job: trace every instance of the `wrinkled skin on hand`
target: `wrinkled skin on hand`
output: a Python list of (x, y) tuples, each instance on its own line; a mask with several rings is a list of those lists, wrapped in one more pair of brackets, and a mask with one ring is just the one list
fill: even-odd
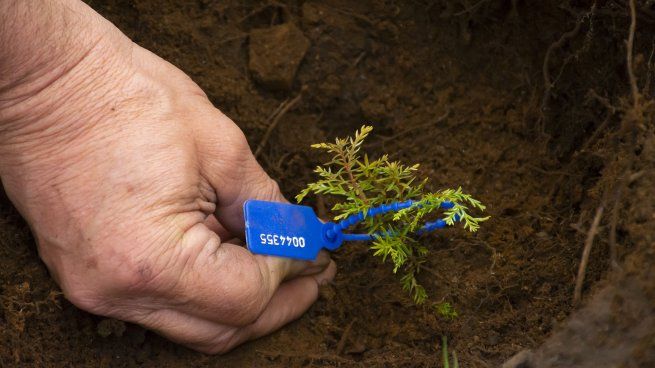
[(313, 264), (250, 254), (235, 238), (243, 237), (242, 203), (249, 198), (284, 201), (275, 182), (267, 176), (255, 160), (241, 130), (210, 103), (201, 89), (177, 68), (131, 42), (107, 21), (97, 21), (106, 29), (91, 49), (68, 67), (32, 74), (0, 101), (0, 134), (0, 176), (7, 194), (30, 225), (37, 242), (39, 253), (69, 301), (85, 311), (137, 323), (193, 348), (208, 353), (224, 352), (245, 341), (262, 336), (299, 317), (317, 298), (319, 285), (333, 279), (336, 265), (323, 252)]

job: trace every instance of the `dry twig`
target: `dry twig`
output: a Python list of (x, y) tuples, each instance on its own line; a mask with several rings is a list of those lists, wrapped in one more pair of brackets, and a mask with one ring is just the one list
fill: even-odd
[(426, 128), (431, 127), (445, 120), (450, 114), (450, 110), (446, 110), (443, 114), (434, 121), (425, 122), (425, 123), (413, 126), (408, 128), (393, 135), (385, 137), (381, 137), (378, 141), (374, 142), (369, 145), (371, 147), (375, 147), (383, 144), (387, 142), (392, 140), (396, 140), (398, 137), (403, 136), (414, 131)]
[(354, 323), (356, 319), (354, 317), (344, 330), (336, 348), (336, 355), (341, 355), (345, 347), (346, 342), (348, 339)]
[(573, 304), (574, 306), (578, 305), (581, 299), (582, 289), (583, 284), (591, 250), (594, 239), (597, 233), (602, 215), (605, 207), (601, 204), (596, 211), (596, 213), (586, 238), (582, 256), (577, 275), (573, 298)]
[(295, 98), (290, 101), (286, 101), (281, 104), (271, 116), (272, 117), (272, 121), (269, 125), (256, 150), (255, 151), (255, 157), (259, 157), (269, 138), (271, 134), (283, 116), (292, 108), (299, 102), (302, 96), (302, 90)]
[(297, 353), (293, 352), (286, 352), (274, 351), (258, 350), (257, 353), (266, 357), (275, 358), (282, 357), (292, 359), (299, 359), (304, 360), (308, 359), (312, 360), (336, 362), (344, 364), (347, 363), (352, 363), (352, 361), (335, 355), (327, 354), (300, 352)]
[(465, 14), (470, 13), (474, 11), (478, 8), (485, 3), (489, 1), (490, 0), (481, 0), (471, 6), (466, 8), (465, 9), (454, 14), (452, 15), (455, 16), (460, 16)]

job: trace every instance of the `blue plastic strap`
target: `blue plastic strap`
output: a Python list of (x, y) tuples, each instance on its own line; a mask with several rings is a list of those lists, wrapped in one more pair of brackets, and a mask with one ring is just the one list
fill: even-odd
[[(246, 243), (251, 253), (278, 256), (303, 260), (314, 260), (321, 249), (336, 250), (345, 241), (370, 241), (381, 234), (350, 234), (342, 232), (352, 226), (363, 221), (367, 217), (371, 217), (390, 212), (395, 212), (413, 205), (414, 201), (397, 202), (383, 205), (369, 209), (367, 213), (360, 213), (352, 215), (337, 223), (330, 222), (324, 223), (318, 218), (311, 207), (285, 203), (249, 200), (244, 203), (244, 213), (246, 229)], [(420, 235), (447, 226), (445, 220), (440, 219), (433, 222), (429, 222), (416, 232)], [(442, 202), (441, 207), (445, 209), (450, 209), (455, 205), (450, 202)], [(455, 220), (460, 220), (456, 215)]]
[[(410, 201), (391, 203), (393, 204), (383, 205), (370, 209), (367, 216), (365, 216), (361, 213), (350, 216), (338, 224), (341, 229), (346, 230), (354, 222), (350, 219), (352, 218), (362, 219), (354, 223), (363, 221), (363, 217), (374, 216), (392, 211), (396, 212), (402, 209), (412, 206), (415, 202), (410, 200)], [(425, 225), (415, 232), (418, 236), (447, 226), (446, 220), (440, 219), (433, 222), (426, 222)], [(343, 233), (343, 241), (372, 241), (377, 236), (383, 236), (383, 233), (369, 234), (353, 234)], [(441, 209), (450, 209), (454, 207), (454, 203), (445, 201), (440, 204)], [(455, 214), (455, 221), (459, 221), (459, 216)]]

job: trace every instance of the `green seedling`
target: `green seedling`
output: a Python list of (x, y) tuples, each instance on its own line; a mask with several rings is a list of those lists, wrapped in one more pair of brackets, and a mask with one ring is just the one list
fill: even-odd
[[(448, 348), (447, 337), (444, 335), (441, 340), (442, 340), (442, 360), (443, 368), (450, 368), (450, 362)], [(452, 363), (453, 361), (452, 367), (455, 368), (459, 368), (459, 365), (456, 351), (454, 349), (450, 355), (452, 355)]]
[[(396, 161), (391, 161), (387, 155), (372, 160), (367, 154), (360, 154), (362, 144), (373, 128), (369, 126), (363, 126), (353, 137), (337, 138), (334, 143), (321, 143), (312, 145), (313, 148), (324, 150), (331, 155), (330, 160), (315, 169), (320, 179), (310, 184), (295, 197), (299, 203), (309, 194), (333, 196), (340, 199), (332, 208), (337, 221), (380, 205), (400, 201), (413, 200), (414, 204), (397, 212), (392, 212), (373, 217), (366, 217), (362, 226), (368, 234), (375, 234), (373, 242), (370, 248), (375, 256), (381, 257), (383, 262), (390, 260), (393, 265), (393, 272), (402, 274), (400, 279), (403, 289), (410, 293), (415, 303), (420, 304), (426, 300), (427, 293), (417, 280), (417, 276), (426, 260), (429, 250), (420, 240), (416, 233), (426, 221), (433, 220), (441, 216), (448, 225), (455, 225), (458, 221), (467, 230), (473, 232), (478, 230), (481, 222), (485, 221), (490, 217), (475, 217), (468, 213), (472, 210), (484, 211), (485, 206), (468, 194), (463, 193), (461, 188), (430, 192), (426, 189), (427, 179), (417, 179), (418, 164), (408, 166)], [(442, 202), (450, 202), (455, 205), (444, 211), (438, 211)]]
[(447, 320), (453, 320), (458, 317), (458, 314), (456, 310), (450, 303), (446, 302), (441, 302), (434, 305), (434, 308), (437, 314)]

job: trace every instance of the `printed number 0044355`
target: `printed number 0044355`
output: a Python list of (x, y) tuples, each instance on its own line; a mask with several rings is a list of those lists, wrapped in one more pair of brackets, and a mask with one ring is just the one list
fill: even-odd
[(304, 237), (292, 237), (283, 235), (271, 234), (265, 234), (261, 233), (260, 238), (261, 244), (268, 245), (272, 245), (291, 246), (303, 248), (305, 247), (305, 241)]

